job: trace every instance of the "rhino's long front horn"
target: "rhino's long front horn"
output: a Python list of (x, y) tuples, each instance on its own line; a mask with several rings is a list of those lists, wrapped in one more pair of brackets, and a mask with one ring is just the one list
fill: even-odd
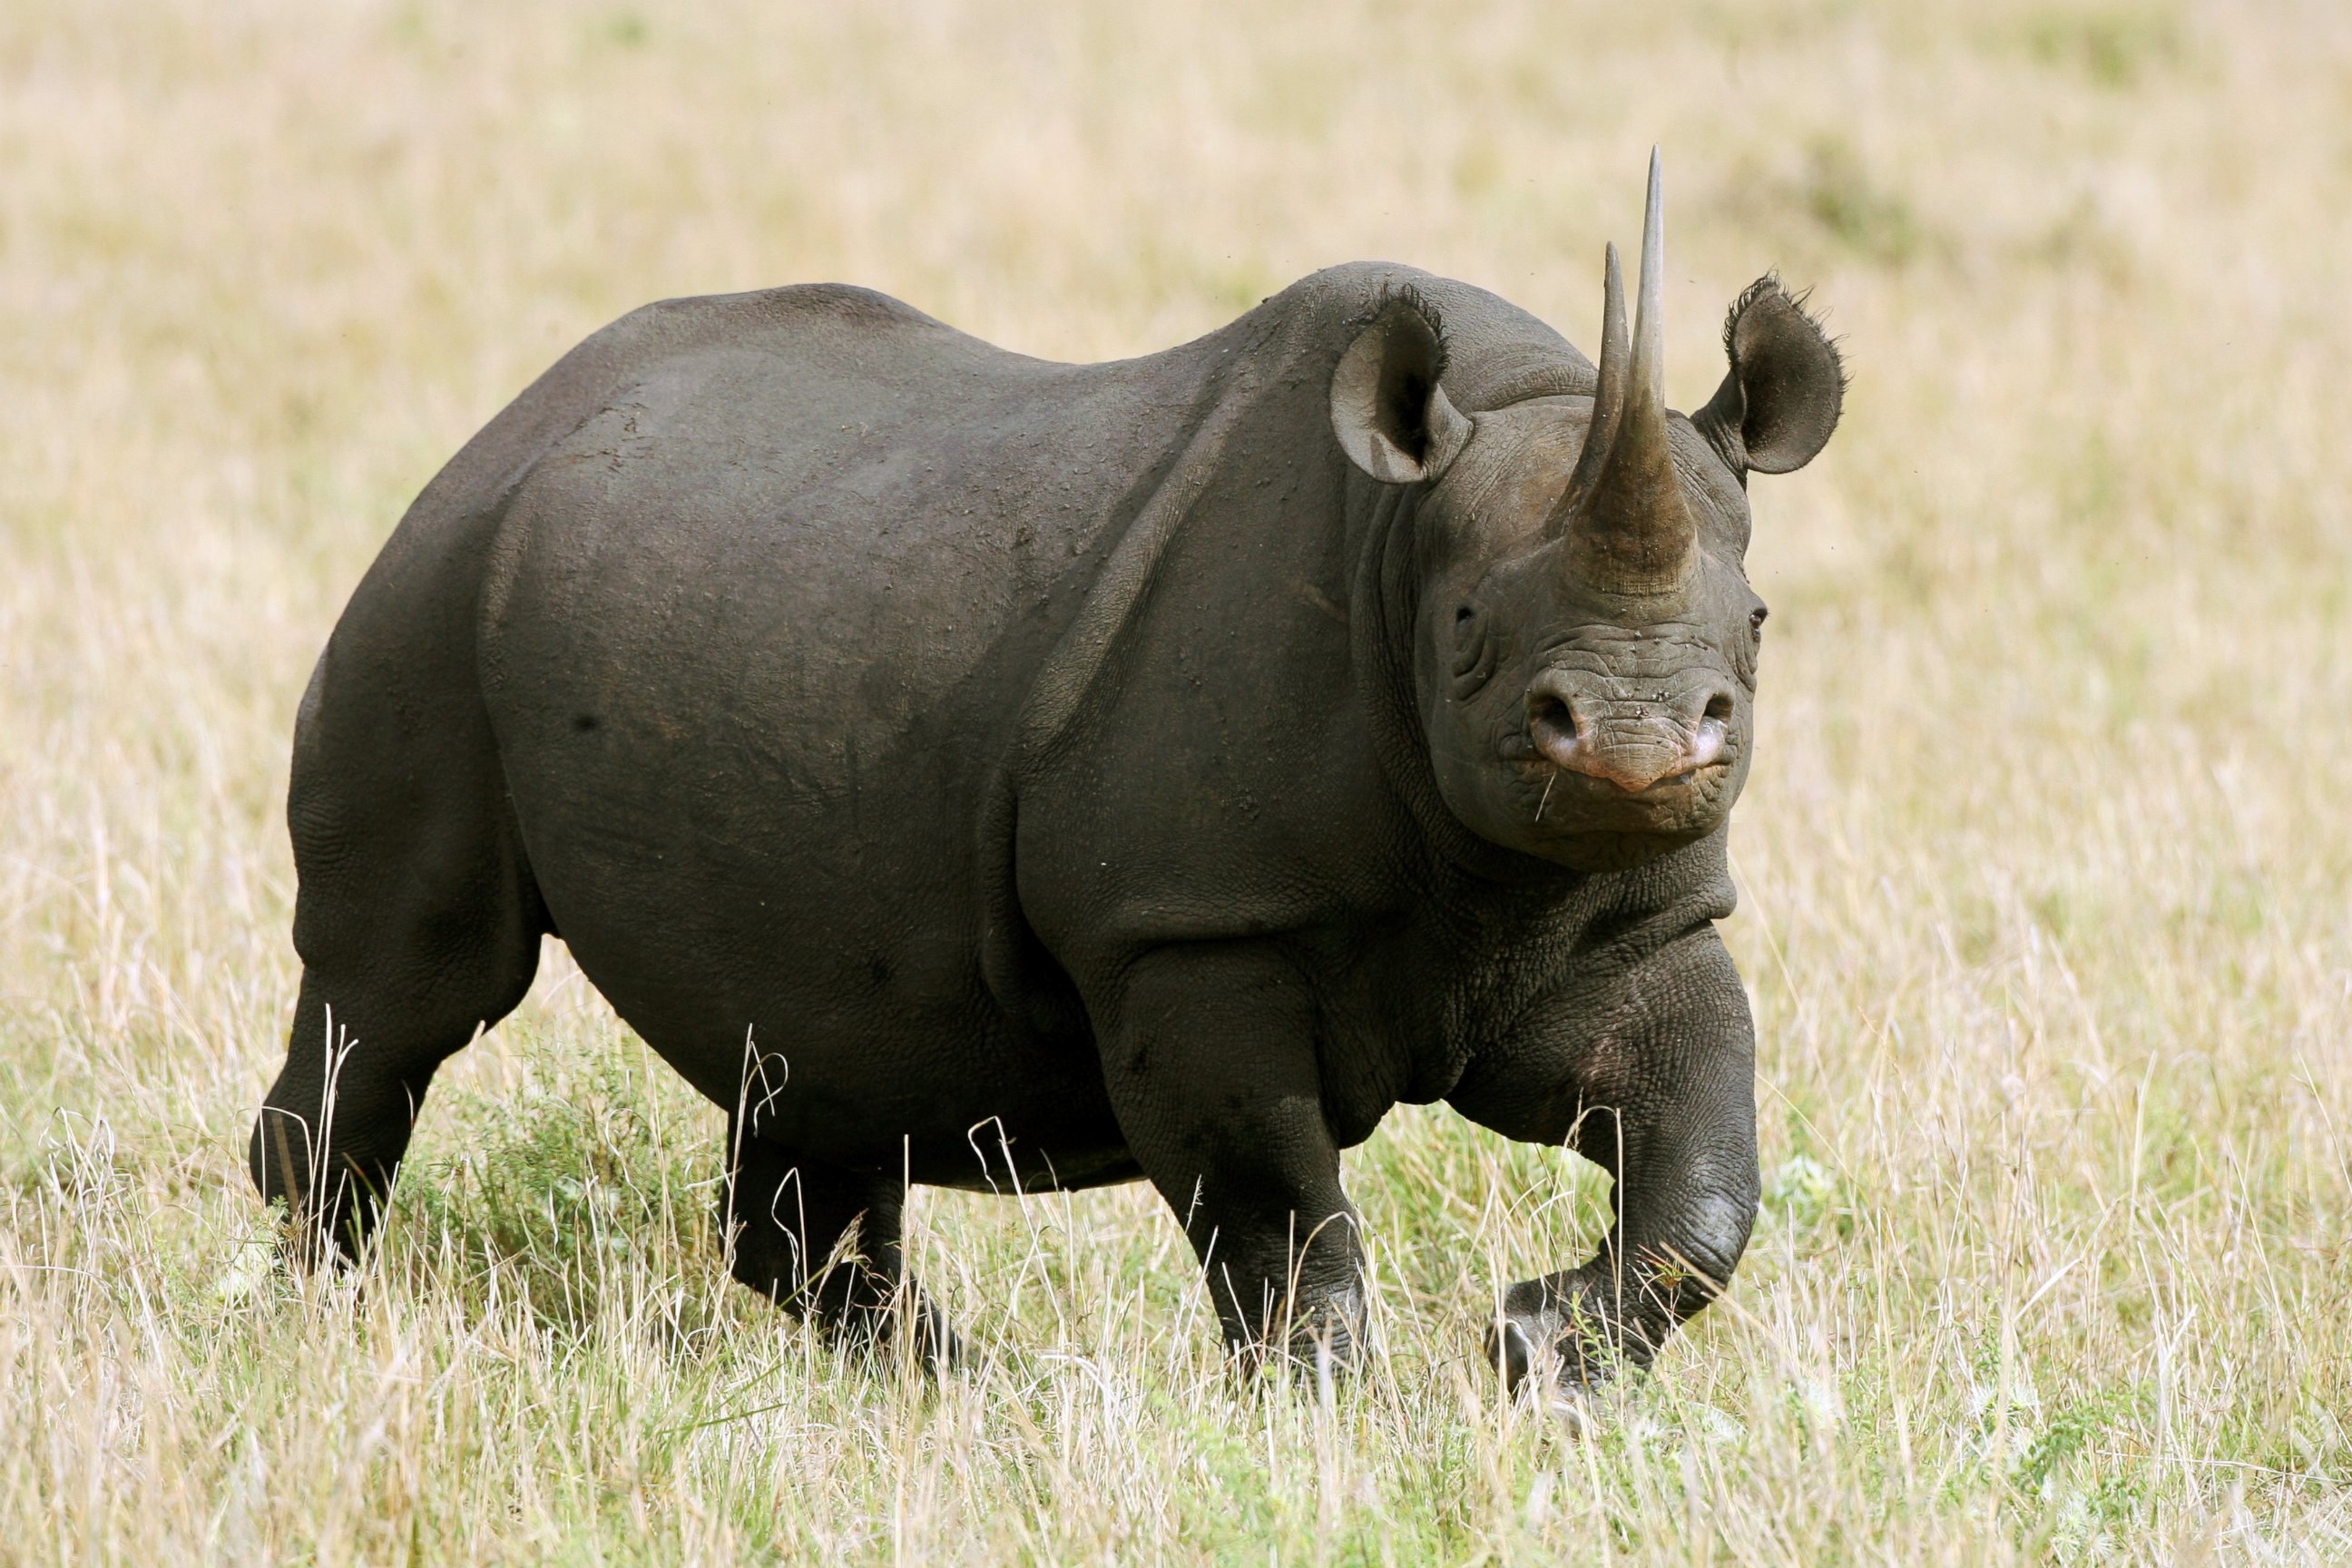
[(1650, 167), (1637, 309), (1630, 363), (1623, 351), (1622, 289), (1612, 247), (1609, 257), (1600, 385), (1587, 445), (1555, 520), (1567, 532), (1570, 567), (1592, 585), (1620, 593), (1647, 593), (1671, 588), (1683, 581), (1695, 553), (1696, 532), (1671, 458), (1663, 384), (1663, 211), (1661, 165), (1654, 149)]

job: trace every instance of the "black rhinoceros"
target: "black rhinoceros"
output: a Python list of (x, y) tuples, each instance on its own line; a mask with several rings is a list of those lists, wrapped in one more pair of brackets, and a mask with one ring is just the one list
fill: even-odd
[(1590, 1263), (1509, 1288), (1487, 1343), (1514, 1382), (1541, 1364), (1572, 1384), (1620, 1355), (1638, 1363), (1727, 1281), (1748, 1236), (1758, 1192), (1750, 1016), (1715, 922), (1732, 909), (1725, 823), (1748, 770), (1761, 604), (1745, 578), (1746, 476), (1803, 465), (1832, 435), (1843, 396), (1838, 354), (1769, 276), (1730, 310), (1727, 377), (1695, 417), (1662, 401), (1660, 205), (1654, 160), (1634, 331), (1610, 249), (1600, 369), (1532, 316), (1482, 290), (1390, 264), (1318, 272), (1196, 342), (1130, 362), (1074, 366), (1004, 353), (872, 291), (824, 285), (655, 304), (596, 333), (525, 391), (425, 488), (354, 594), (299, 704), (288, 810), (300, 886), (293, 939), (305, 966), (288, 1058), (253, 1131), (253, 1179), (292, 1210), (298, 1253), (352, 1247), (377, 1219), (436, 1066), (519, 1004), (550, 933), (651, 1047), (732, 1116), (722, 1218), (734, 1275), (853, 1341), (950, 1342), (899, 1266), (906, 1184), (1038, 1191), (1150, 1178), (1183, 1223), (1233, 1347), (1348, 1358), (1361, 1331), (1360, 1251), (1339, 1161), (1396, 1103), (1440, 1100), (1511, 1138), (1572, 1148), (1614, 1173), (1615, 1225)]

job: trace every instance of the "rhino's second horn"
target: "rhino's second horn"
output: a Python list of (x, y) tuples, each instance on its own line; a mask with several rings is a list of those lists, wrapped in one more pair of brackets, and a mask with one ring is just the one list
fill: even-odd
[(1570, 568), (1595, 586), (1624, 595), (1671, 591), (1687, 575), (1696, 552), (1696, 531), (1670, 454), (1663, 381), (1663, 212), (1661, 167), (1654, 149), (1650, 169), (1635, 329), (1628, 353), (1620, 268), (1614, 246), (1607, 250), (1602, 345), (1598, 392), (1585, 447), (1553, 519), (1553, 531), (1568, 536)]

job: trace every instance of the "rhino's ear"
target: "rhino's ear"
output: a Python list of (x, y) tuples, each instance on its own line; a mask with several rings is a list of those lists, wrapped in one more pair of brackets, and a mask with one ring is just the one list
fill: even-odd
[(1331, 422), (1340, 446), (1356, 466), (1379, 481), (1400, 484), (1437, 479), (1468, 442), (1471, 424), (1450, 402), (1439, 383), (1444, 368), (1444, 351), (1437, 332), (1419, 308), (1402, 301), (1391, 304), (1359, 334), (1339, 362), (1330, 387)]
[(1730, 310), (1724, 333), (1729, 372), (1712, 399), (1691, 421), (1735, 471), (1789, 472), (1808, 463), (1828, 441), (1841, 416), (1845, 378), (1838, 352), (1820, 327), (1769, 273), (1745, 291)]

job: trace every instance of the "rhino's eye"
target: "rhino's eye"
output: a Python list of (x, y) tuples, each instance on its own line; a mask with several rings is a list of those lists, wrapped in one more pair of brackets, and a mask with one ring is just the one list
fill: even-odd
[(1464, 700), (1482, 687), (1493, 674), (1497, 652), (1475, 605), (1465, 605), (1458, 608), (1454, 624), (1454, 648), (1451, 659), (1457, 700)]

